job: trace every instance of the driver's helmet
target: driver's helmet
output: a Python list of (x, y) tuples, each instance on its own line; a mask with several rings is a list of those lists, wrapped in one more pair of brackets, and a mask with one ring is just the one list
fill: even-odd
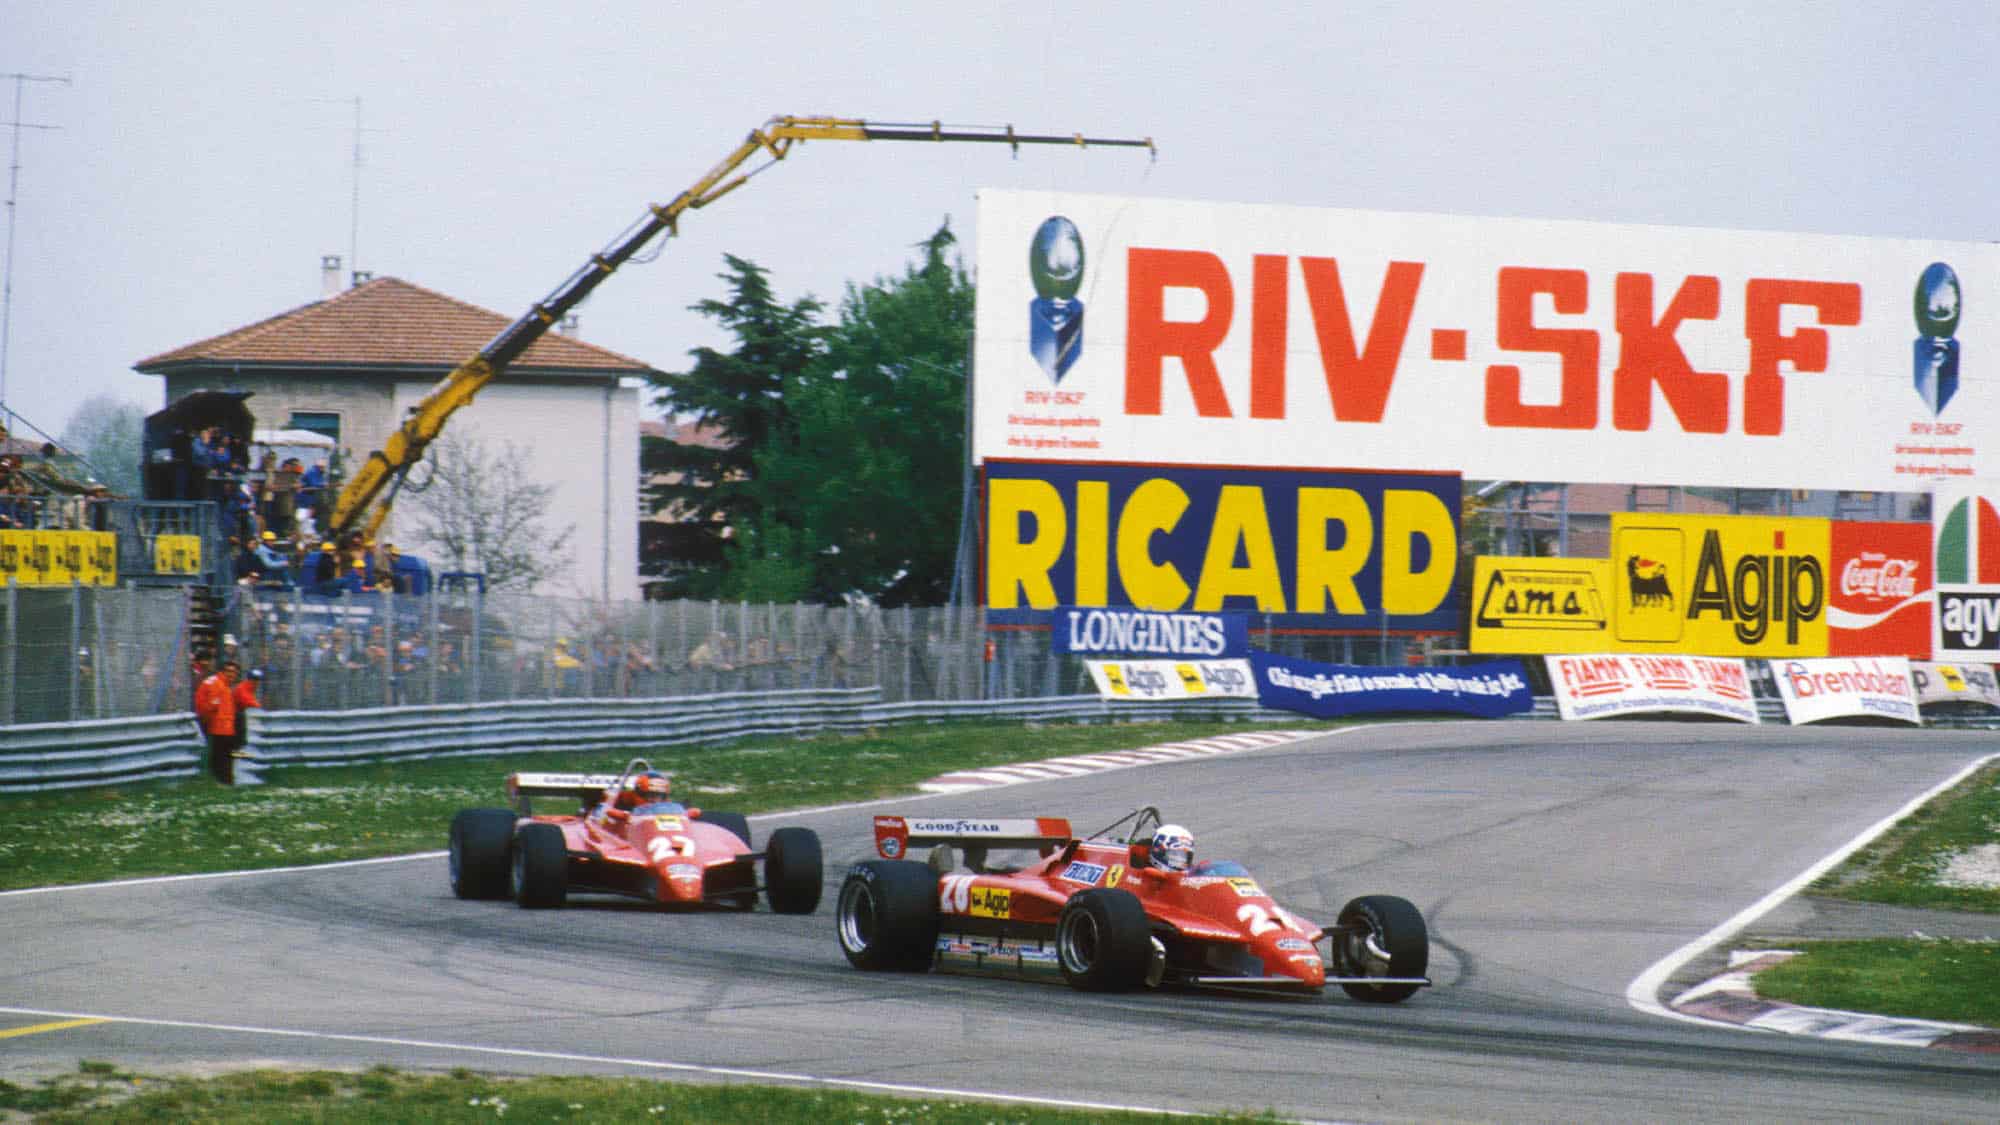
[(648, 771), (634, 775), (626, 781), (625, 787), (617, 796), (617, 806), (628, 809), (670, 800), (671, 784), (668, 774), (657, 771)]
[(1157, 829), (1151, 840), (1149, 855), (1151, 865), (1165, 870), (1185, 871), (1191, 866), (1193, 845), (1192, 834), (1185, 828), (1175, 824), (1165, 824)]

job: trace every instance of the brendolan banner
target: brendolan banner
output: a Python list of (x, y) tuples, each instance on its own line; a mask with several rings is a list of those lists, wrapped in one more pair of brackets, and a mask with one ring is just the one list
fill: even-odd
[(1092, 607), (1060, 607), (1051, 615), (1052, 651), (1059, 654), (1212, 659), (1245, 656), (1249, 650), (1248, 615), (1241, 613), (1172, 613)]
[(1424, 470), (1449, 464), (1473, 479), (1914, 491), (1931, 479), (2000, 475), (2000, 245), (1982, 243), (1361, 211), (1034, 191), (982, 190), (978, 196), (974, 457), (1256, 467)]
[(1917, 701), (1912, 691), (1909, 660), (1903, 657), (1774, 660), (1769, 663), (1790, 723), (1801, 724), (1847, 718), (1876, 718), (1921, 724)]
[(1996, 679), (1994, 665), (1981, 663), (1940, 663), (1924, 661), (1912, 661), (1910, 667), (1911, 680), (1919, 706), (1950, 704), (1981, 704), (2000, 709), (2000, 679)]
[(1086, 665), (1102, 698), (1113, 700), (1157, 700), (1224, 697), (1257, 698), (1248, 660), (1237, 658), (1213, 660), (1176, 660), (1154, 659), (1116, 660), (1085, 660)]
[(1743, 659), (1671, 655), (1593, 654), (1589, 655), (1552, 655), (1545, 657), (1559, 713), (1566, 720), (1610, 718), (1657, 712), (1696, 714), (1758, 724), (1759, 718)]
[(1253, 650), (1250, 656), (1260, 702), (1264, 707), (1288, 710), (1326, 718), (1381, 712), (1441, 712), (1495, 718), (1531, 710), (1533, 704), (1525, 669), (1519, 660), (1500, 660), (1457, 666), (1431, 667), (1357, 666), (1319, 663)]

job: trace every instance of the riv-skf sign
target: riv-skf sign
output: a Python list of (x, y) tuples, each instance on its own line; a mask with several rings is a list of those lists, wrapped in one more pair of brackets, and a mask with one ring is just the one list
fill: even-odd
[(2000, 249), (1986, 245), (1363, 212), (987, 190), (981, 196), (974, 454), (980, 458), (1409, 470), (1454, 468), (1473, 478), (1908, 490), (1929, 479), (2000, 474), (2000, 400), (1981, 355), (2000, 352)]

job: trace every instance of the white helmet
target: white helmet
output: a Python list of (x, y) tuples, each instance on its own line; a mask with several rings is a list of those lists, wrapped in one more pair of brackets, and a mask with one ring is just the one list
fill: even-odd
[(1193, 842), (1191, 833), (1185, 828), (1175, 824), (1165, 824), (1158, 828), (1153, 836), (1150, 847), (1150, 860), (1153, 865), (1166, 870), (1186, 871), (1192, 863)]

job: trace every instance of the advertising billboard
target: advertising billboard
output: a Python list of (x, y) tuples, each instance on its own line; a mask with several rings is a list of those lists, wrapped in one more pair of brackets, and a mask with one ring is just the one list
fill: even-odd
[(2000, 308), (2000, 245), (1381, 212), (989, 189), (979, 194), (973, 456), (1061, 461), (1428, 470), (1449, 466), (1474, 479), (1911, 491), (1942, 477), (2000, 475)]
[(2000, 481), (1965, 481), (1942, 484), (1934, 488), (1932, 498), (1933, 555), (1936, 577), (1934, 656), (1940, 661), (1979, 660), (1990, 662), (2000, 655)]
[(1827, 606), (1828, 652), (1831, 656), (1902, 656), (1927, 660), (1932, 652), (1933, 579), (1931, 529), (1928, 524), (1908, 522), (1836, 521), (1831, 524)]
[(1531, 654), (1603, 652), (1615, 648), (1611, 634), (1611, 570), (1608, 560), (1489, 556), (1475, 558), (1468, 648), (1474, 653)]
[(1611, 518), (1611, 555), (1614, 647), (1621, 651), (1753, 656), (1824, 656), (1827, 651), (1827, 572), (1831, 521), (1817, 518), (1682, 515), (1665, 513), (1614, 513)]
[(1744, 661), (1739, 658), (1613, 654), (1552, 655), (1545, 658), (1560, 717), (1566, 720), (1613, 718), (1660, 712), (1707, 716), (1754, 724), (1760, 721)]
[(1262, 707), (1289, 710), (1324, 718), (1373, 713), (1441, 713), (1496, 718), (1528, 712), (1534, 707), (1525, 669), (1519, 660), (1499, 660), (1467, 665), (1421, 668), (1319, 663), (1262, 651), (1253, 651), (1250, 658)]
[(112, 587), (117, 585), (115, 533), (109, 532), (60, 530), (0, 530), (0, 587), (10, 579), (18, 586), (70, 586), (73, 582), (85, 586)]
[(1910, 663), (1905, 657), (1843, 658), (1772, 661), (1769, 667), (1791, 724), (1802, 724), (1832, 720), (1862, 718), (1897, 721), (1921, 725), (1918, 702), (1912, 690)]
[(1168, 660), (1162, 659), (1086, 660), (1085, 664), (1101, 698), (1117, 701), (1212, 698), (1222, 697), (1256, 698), (1258, 693), (1248, 660), (1243, 658), (1214, 660)]
[(983, 589), (990, 625), (1042, 625), (1059, 608), (1117, 607), (1165, 613), (1257, 612), (1259, 627), (1398, 633), (1455, 631), (1459, 625), (1455, 581), (1459, 556), (1460, 479), (1454, 474), (1400, 474), (994, 461), (982, 466)]
[(2000, 677), (1996, 677), (1993, 664), (1956, 664), (1914, 661), (1910, 665), (1910, 677), (1919, 705), (1981, 705), (2000, 710)]

